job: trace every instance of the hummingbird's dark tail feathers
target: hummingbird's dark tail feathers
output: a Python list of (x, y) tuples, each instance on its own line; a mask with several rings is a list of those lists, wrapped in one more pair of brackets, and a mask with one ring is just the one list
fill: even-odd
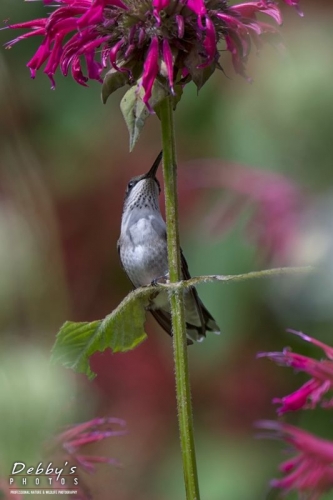
[(203, 304), (201, 300), (199, 299), (200, 301), (201, 309), (204, 320), (205, 328), (206, 330), (216, 334), (219, 335), (221, 332), (219, 327), (216, 322), (212, 316)]
[[(155, 319), (159, 324), (171, 337), (173, 336), (172, 329), (171, 315), (169, 312), (159, 309), (155, 310), (150, 310)], [(193, 341), (189, 338), (187, 338), (187, 345), (189, 345), (193, 344)]]
[[(199, 297), (197, 291), (195, 287), (191, 287), (189, 290), (191, 296), (193, 300), (196, 305), (196, 320), (192, 319), (193, 323), (191, 324), (187, 323), (187, 329), (188, 335), (191, 339), (199, 342), (203, 341), (206, 336), (206, 331), (211, 331), (217, 334), (220, 334), (220, 329), (212, 316), (206, 308)], [(188, 267), (187, 262), (181, 249), (181, 267), (182, 271), (183, 279), (187, 280), (191, 278)], [(199, 324), (197, 320), (198, 320), (199, 318)], [(197, 324), (192, 324), (195, 322)]]
[[(216, 334), (220, 334), (220, 330), (214, 319), (205, 307), (199, 298), (195, 289), (191, 289), (190, 291), (196, 295), (198, 309), (198, 313), (200, 313), (201, 322), (200, 326), (186, 322), (187, 338), (187, 344), (190, 345), (195, 341), (199, 342), (203, 341), (206, 336), (206, 331), (210, 331)], [(156, 320), (160, 325), (171, 337), (173, 337), (171, 316), (170, 312), (160, 308), (158, 309), (150, 309), (150, 311)]]
[[(212, 316), (203, 304), (198, 295), (198, 293), (195, 287), (189, 287), (184, 294), (187, 341), (188, 346), (194, 342), (202, 342), (206, 336), (206, 332), (209, 331), (219, 334), (220, 333), (220, 329)], [(173, 334), (172, 327), (171, 315), (169, 306), (167, 304), (163, 307), (148, 307), (148, 308), (156, 320), (165, 331), (172, 337)], [(190, 275), (187, 263), (181, 250), (181, 262), (182, 278), (186, 280), (190, 279)]]

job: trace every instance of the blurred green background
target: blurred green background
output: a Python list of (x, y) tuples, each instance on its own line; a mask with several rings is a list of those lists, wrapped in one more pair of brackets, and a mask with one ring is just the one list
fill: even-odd
[[(269, 479), (278, 475), (282, 445), (255, 439), (253, 421), (276, 416), (270, 399), (292, 393), (307, 377), (256, 359), (256, 352), (280, 350), (288, 344), (298, 351), (320, 357), (319, 353), (284, 331), (290, 326), (333, 345), (333, 198), (333, 97), (332, 30), (333, 6), (328, 2), (302, 1), (304, 19), (287, 7), (282, 31), (286, 50), (279, 52), (267, 44), (258, 59), (253, 53), (247, 72), (255, 79), (251, 85), (233, 73), (228, 52), (222, 51), (220, 60), (226, 74), (215, 74), (197, 97), (194, 86), (188, 85), (176, 113), (182, 246), (193, 275), (216, 273), (232, 274), (281, 265), (323, 264), (325, 272), (317, 278), (286, 278), (226, 285), (208, 284), (199, 288), (201, 296), (221, 327), (221, 337), (209, 336), (204, 343), (190, 348), (190, 357), (199, 475), (204, 500), (256, 500), (267, 497)], [(102, 464), (95, 475), (87, 479), (95, 499), (178, 500), (184, 497), (175, 405), (171, 341), (149, 316), (147, 320), (148, 341), (131, 353), (113, 355), (110, 351), (93, 357), (92, 364), (98, 375), (92, 384), (62, 368), (48, 366), (49, 353), (59, 326), (66, 320), (87, 321), (106, 316), (131, 288), (119, 264), (116, 248), (125, 186), (130, 177), (146, 172), (160, 149), (158, 118), (151, 117), (132, 155), (128, 153), (128, 136), (119, 108), (122, 90), (113, 95), (105, 106), (100, 102), (100, 84), (92, 82), (88, 90), (57, 74), (57, 89), (51, 92), (48, 78), (41, 71), (33, 82), (25, 65), (36, 49), (38, 40), (28, 40), (0, 53), (0, 335), (0, 475), (7, 477), (13, 461), (39, 462), (42, 443), (63, 425), (105, 415), (126, 419), (129, 436), (109, 439), (91, 448), (93, 453), (109, 455), (123, 462), (122, 469)], [(317, 410), (288, 416), (286, 420), (333, 440), (330, 412)], [(1, 0), (1, 17), (13, 23), (46, 15), (42, 3), (26, 3), (20, 0)], [(0, 45), (18, 35), (6, 29), (0, 32)]]

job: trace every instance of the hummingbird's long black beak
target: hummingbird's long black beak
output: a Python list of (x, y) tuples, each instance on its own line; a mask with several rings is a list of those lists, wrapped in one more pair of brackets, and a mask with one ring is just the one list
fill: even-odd
[(148, 172), (144, 177), (145, 178), (156, 178), (156, 173), (162, 158), (163, 152), (161, 151), (157, 157), (154, 163), (151, 168)]

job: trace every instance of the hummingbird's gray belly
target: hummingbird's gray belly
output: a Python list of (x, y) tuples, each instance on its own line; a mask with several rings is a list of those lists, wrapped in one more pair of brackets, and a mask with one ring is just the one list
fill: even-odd
[(128, 276), (136, 288), (144, 285), (148, 285), (154, 280), (167, 274), (168, 270), (167, 248), (166, 239), (159, 236), (154, 229), (149, 219), (145, 218), (141, 218), (136, 223), (132, 225), (127, 236), (129, 241), (125, 244), (121, 244), (120, 255), (123, 266)]
[(129, 248), (121, 252), (121, 260), (128, 276), (135, 287), (152, 284), (150, 283), (156, 279), (166, 275), (168, 270), (167, 261), (167, 255), (158, 245), (150, 248), (150, 245), (139, 245), (135, 247)]

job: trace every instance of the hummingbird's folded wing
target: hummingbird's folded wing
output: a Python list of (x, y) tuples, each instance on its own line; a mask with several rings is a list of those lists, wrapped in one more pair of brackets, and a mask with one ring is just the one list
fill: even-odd
[[(219, 333), (219, 328), (215, 321), (200, 299), (197, 290), (193, 287), (189, 287), (185, 297), (185, 309), (187, 336), (187, 345), (193, 344), (194, 340), (198, 341), (202, 340), (206, 335), (206, 330)], [(156, 320), (165, 331), (172, 337), (172, 324), (170, 311), (161, 308), (155, 309), (152, 308), (150, 311)], [(187, 280), (191, 278), (186, 260), (181, 250), (181, 263), (182, 279)], [(186, 308), (187, 305), (194, 305), (194, 316), (193, 313), (193, 306), (192, 309), (192, 316)]]
[[(170, 313), (164, 310), (160, 309), (156, 309), (154, 310), (150, 310), (151, 313), (159, 324), (171, 337), (173, 336), (172, 332), (172, 328), (171, 315)], [(189, 345), (193, 344), (193, 341), (188, 338), (187, 339), (187, 345)]]
[[(206, 336), (206, 331), (204, 318), (202, 308), (203, 304), (199, 298), (197, 290), (193, 287), (188, 289), (188, 290), (196, 304), (197, 312), (200, 319), (200, 326), (189, 325), (193, 329), (197, 330), (198, 337), (201, 338)], [(187, 262), (183, 254), (182, 249), (180, 249), (181, 257), (181, 265), (183, 280), (187, 280), (191, 278), (190, 272), (189, 271)]]
[[(199, 297), (198, 293), (195, 287), (191, 287), (189, 290), (196, 304), (198, 314), (200, 319), (201, 327), (196, 326), (188, 325), (189, 328), (196, 329), (202, 341), (206, 334), (207, 330), (218, 334), (220, 333), (220, 329), (216, 322), (203, 303)], [(187, 262), (181, 249), (181, 263), (182, 269), (183, 279), (186, 280), (191, 278), (188, 267)]]
[[(203, 310), (203, 306), (198, 296), (196, 289), (191, 287), (187, 291), (187, 297), (186, 301), (194, 302), (196, 312), (195, 317), (198, 321), (199, 324), (193, 324), (189, 322), (187, 317), (186, 327), (187, 331), (187, 345), (193, 344), (193, 341), (203, 339), (206, 330)], [(151, 313), (163, 329), (172, 337), (172, 325), (170, 312), (161, 308), (156, 309), (151, 309)], [(187, 263), (182, 251), (181, 249), (181, 265), (182, 279), (186, 280), (191, 278)]]

